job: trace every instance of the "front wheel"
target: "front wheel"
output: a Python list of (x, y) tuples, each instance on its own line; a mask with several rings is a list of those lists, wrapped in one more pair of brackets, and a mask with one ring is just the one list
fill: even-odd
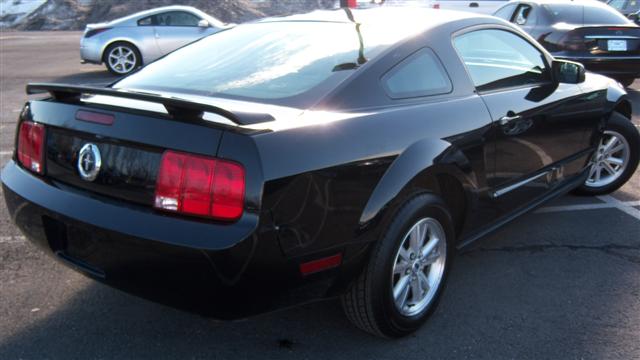
[(597, 195), (610, 193), (616, 190), (626, 183), (633, 175), (638, 165), (640, 153), (640, 135), (635, 127), (629, 119), (618, 113), (614, 112), (609, 121), (592, 160), (592, 163), (587, 180), (576, 192), (587, 195)]
[(421, 194), (407, 201), (396, 213), (382, 239), (375, 244), (369, 262), (358, 279), (346, 294), (342, 295), (342, 305), (347, 316), (356, 326), (365, 331), (383, 337), (394, 338), (407, 335), (417, 330), (435, 309), (445, 284), (454, 251), (452, 220), (449, 211), (439, 198), (430, 194)]

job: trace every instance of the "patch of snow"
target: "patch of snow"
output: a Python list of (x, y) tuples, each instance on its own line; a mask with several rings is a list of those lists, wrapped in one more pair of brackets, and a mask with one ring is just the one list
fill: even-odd
[(45, 3), (48, 0), (0, 0), (0, 28), (9, 27), (14, 25), (20, 22), (29, 15)]

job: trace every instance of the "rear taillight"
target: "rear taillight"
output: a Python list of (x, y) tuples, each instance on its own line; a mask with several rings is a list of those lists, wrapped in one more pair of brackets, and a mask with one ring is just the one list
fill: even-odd
[(84, 35), (85, 38), (89, 38), (96, 35), (104, 32), (111, 29), (111, 28), (106, 27), (108, 28), (100, 28), (88, 30)]
[(186, 214), (213, 218), (226, 221), (237, 220), (243, 214), (245, 183), (245, 170), (240, 164), (224, 160), (172, 151), (166, 151), (163, 155), (156, 184), (155, 199), (154, 206), (159, 209)]
[(36, 173), (40, 174), (44, 174), (44, 156), (45, 134), (45, 128), (42, 124), (38, 124), (30, 121), (24, 121), (20, 123), (18, 138), (18, 146), (17, 153), (19, 162), (26, 168)]
[(559, 45), (562, 49), (570, 51), (583, 51), (587, 49), (587, 48), (584, 36), (581, 33), (570, 31), (563, 37), (559, 43)]

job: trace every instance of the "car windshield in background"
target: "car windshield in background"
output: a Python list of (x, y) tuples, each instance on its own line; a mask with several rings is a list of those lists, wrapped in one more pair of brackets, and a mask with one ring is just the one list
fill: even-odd
[(208, 37), (175, 52), (118, 82), (114, 87), (149, 91), (168, 92), (247, 99), (296, 106), (303, 104), (302, 94), (314, 90), (329, 90), (335, 86), (366, 59), (371, 59), (388, 44), (397, 41), (399, 31), (361, 27), (363, 42), (362, 55), (358, 32), (354, 23), (292, 21), (286, 22), (270, 22), (247, 24)]
[(579, 24), (588, 25), (626, 25), (630, 23), (624, 16), (613, 9), (609, 9), (604, 7), (594, 6), (577, 6), (574, 4), (547, 4), (543, 5), (555, 21), (552, 22), (557, 23)]

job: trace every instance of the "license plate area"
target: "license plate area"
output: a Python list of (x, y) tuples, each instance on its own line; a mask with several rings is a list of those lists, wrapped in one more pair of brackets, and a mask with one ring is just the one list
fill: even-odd
[(608, 40), (607, 43), (607, 47), (608, 51), (620, 52), (629, 50), (628, 49), (627, 42), (626, 40)]

